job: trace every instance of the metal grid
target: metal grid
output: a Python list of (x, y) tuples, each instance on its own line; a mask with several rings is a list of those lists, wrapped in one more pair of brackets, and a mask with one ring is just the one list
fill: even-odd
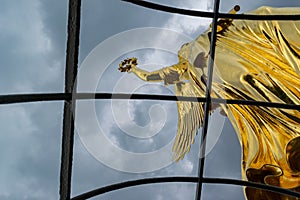
[[(62, 147), (61, 158), (60, 181), (60, 200), (66, 200), (70, 199), (77, 200), (86, 199), (108, 192), (133, 186), (148, 184), (174, 182), (197, 183), (196, 200), (201, 200), (202, 186), (203, 183), (214, 184), (226, 184), (253, 187), (259, 189), (271, 191), (300, 198), (300, 194), (290, 190), (263, 184), (239, 180), (219, 178), (208, 178), (203, 176), (205, 160), (205, 156), (200, 156), (198, 171), (198, 176), (194, 177), (171, 177), (149, 178), (123, 182), (107, 186), (70, 198), (71, 188), (72, 165), (73, 155), (74, 131), (74, 113), (76, 101), (86, 99), (129, 99), (152, 100), (179, 101), (176, 96), (140, 94), (84, 93), (76, 93), (75, 79), (77, 74), (78, 62), (79, 41), (81, 8), (81, 0), (69, 0), (68, 30), (68, 34), (66, 56), (65, 83), (65, 93), (59, 93), (28, 94), (6, 95), (0, 95), (0, 104), (20, 103), (42, 101), (64, 101), (64, 112), (62, 134)], [(209, 108), (212, 103), (232, 104), (255, 105), (265, 107), (271, 107), (300, 110), (300, 105), (286, 104), (255, 101), (235, 100), (231, 100), (211, 98), (210, 94), (212, 81), (213, 61), (215, 54), (216, 31), (217, 19), (222, 18), (242, 19), (251, 20), (300, 20), (300, 15), (261, 15), (231, 14), (219, 13), (219, 8), (220, 0), (215, 0), (213, 12), (204, 12), (174, 8), (140, 0), (120, 0), (148, 8), (167, 12), (199, 17), (213, 18), (213, 24), (210, 49), (211, 55), (209, 63), (208, 81), (205, 98), (180, 97), (180, 101), (196, 101), (205, 103), (205, 109), (204, 122), (202, 130), (201, 145), (205, 146), (205, 138), (207, 134), (209, 112)], [(205, 148), (202, 148), (201, 155), (205, 155)]]

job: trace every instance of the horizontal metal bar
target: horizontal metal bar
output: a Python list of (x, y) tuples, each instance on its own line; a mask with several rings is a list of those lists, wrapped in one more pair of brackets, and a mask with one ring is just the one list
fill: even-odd
[[(144, 94), (128, 94), (116, 93), (110, 94), (109, 93), (105, 94), (106, 97), (110, 97), (112, 99), (119, 99), (130, 100), (128, 99), (135, 100), (152, 100), (171, 101), (179, 101), (198, 102), (205, 102), (206, 98), (202, 97), (195, 97), (183, 96), (165, 95)], [(103, 94), (101, 94), (97, 93), (96, 95), (95, 93), (95, 99), (99, 99), (103, 97)], [(77, 98), (80, 99), (80, 98), (81, 97)]]
[[(198, 17), (213, 18), (214, 14), (213, 12), (200, 11), (183, 9), (179, 8), (162, 5), (154, 3), (141, 0), (120, 0), (122, 1), (131, 3), (140, 6), (147, 8), (170, 13), (174, 13), (178, 14), (191, 16)], [(290, 21), (295, 20), (300, 20), (300, 12), (299, 15), (262, 15), (242, 14), (235, 14), (221, 13), (217, 13), (217, 17), (220, 18), (240, 19), (249, 20), (286, 20)]]
[[(206, 98), (200, 97), (197, 98), (193, 97), (174, 96), (168, 95), (163, 95), (141, 94), (135, 94), (115, 93), (76, 93), (74, 97), (74, 99), (80, 100), (99, 99), (116, 99), (149, 100), (153, 100), (176, 101), (185, 101), (204, 102)], [(71, 100), (73, 94), (69, 93), (40, 93), (38, 94), (20, 94), (4, 95), (0, 95), (0, 104), (1, 104), (24, 103), (42, 101), (54, 101)]]
[(179, 182), (194, 183), (198, 181), (198, 177), (159, 177), (157, 178), (148, 178), (135, 180), (118, 183), (107, 186), (97, 189), (84, 193), (75, 197), (71, 198), (71, 200), (81, 200), (86, 199), (97, 196), (101, 194), (117, 190), (134, 186), (149, 184), (160, 183), (175, 182)]
[(42, 101), (56, 101), (67, 100), (71, 100), (71, 94), (65, 93), (38, 93), (34, 94), (18, 94), (4, 95), (0, 95), (0, 104), (4, 104), (23, 103), (33, 102)]
[[(74, 99), (79, 100), (103, 99), (138, 100), (151, 100), (174, 101), (202, 102), (206, 102), (206, 98), (202, 97), (194, 97), (182, 96), (166, 95), (144, 94), (137, 94), (115, 93), (77, 93), (74, 97)], [(41, 93), (39, 94), (22, 94), (4, 95), (0, 95), (0, 104), (24, 103), (42, 101), (55, 101), (70, 100), (73, 94), (69, 93)], [(300, 105), (280, 103), (259, 101), (249, 100), (239, 100), (229, 99), (211, 98), (211, 102), (215, 104), (228, 104), (226, 105), (234, 104), (255, 106), (268, 107), (288, 109), (300, 110)]]
[[(162, 183), (177, 183), (181, 182), (188, 183), (197, 183), (199, 179), (198, 177), (185, 177), (179, 176), (181, 177), (167, 177), (147, 178), (141, 179), (122, 182), (99, 188), (79, 195), (70, 199), (73, 200), (81, 200), (90, 198), (109, 192), (134, 186), (149, 184)], [(233, 179), (215, 178), (207, 178), (205, 177), (202, 179), (203, 183), (212, 184), (219, 184), (232, 185), (245, 186), (259, 189), (266, 190), (278, 193), (295, 197), (300, 197), (300, 193), (295, 192), (291, 190), (286, 189), (269, 185), (246, 181)]]

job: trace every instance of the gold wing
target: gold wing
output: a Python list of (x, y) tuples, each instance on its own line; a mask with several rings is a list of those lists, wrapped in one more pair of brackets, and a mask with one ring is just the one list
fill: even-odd
[[(178, 161), (184, 158), (185, 154), (189, 152), (191, 146), (194, 142), (195, 134), (196, 136), (198, 129), (202, 126), (204, 112), (203, 107), (203, 103), (198, 102), (194, 102), (180, 101), (180, 97), (177, 102), (178, 112), (178, 128), (174, 144), (172, 149), (174, 153), (173, 160)], [(193, 82), (180, 82), (175, 85), (175, 90), (176, 96), (181, 96), (200, 97), (201, 95), (195, 87)]]

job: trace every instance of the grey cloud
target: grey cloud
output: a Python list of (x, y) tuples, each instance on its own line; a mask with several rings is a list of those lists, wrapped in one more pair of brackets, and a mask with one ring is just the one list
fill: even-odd
[(40, 8), (39, 2), (35, 0), (31, 0), (31, 1), (15, 3), (8, 3), (8, 1), (4, 1), (1, 7), (3, 11), (1, 15), (2, 20), (0, 25), (2, 30), (0, 41), (1, 48), (0, 63), (2, 73), (0, 75), (0, 93), (17, 93), (35, 92), (59, 90), (62, 86), (63, 76), (59, 76), (63, 70), (63, 55), (59, 58), (54, 58), (53, 52), (55, 52), (59, 49), (52, 45), (54, 40), (53, 40), (45, 33), (47, 29), (47, 25), (44, 26), (42, 17), (43, 12)]
[[(17, 106), (13, 105), (7, 106), (1, 108), (1, 148), (2, 149), (0, 156), (2, 165), (1, 166), (0, 183), (1, 189), (0, 196), (7, 199), (57, 199), (58, 191), (57, 187), (59, 176), (60, 141), (61, 137), (60, 132), (60, 124), (56, 123), (61, 120), (61, 103), (50, 103), (42, 106), (41, 104), (28, 104)], [(51, 124), (49, 120), (53, 120)]]

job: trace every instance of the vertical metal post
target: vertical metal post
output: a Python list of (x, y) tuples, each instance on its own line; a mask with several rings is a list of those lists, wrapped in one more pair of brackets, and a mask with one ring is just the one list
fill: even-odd
[(208, 75), (206, 89), (206, 98), (204, 114), (204, 123), (203, 123), (200, 147), (200, 154), (198, 170), (198, 178), (199, 178), (197, 186), (196, 196), (196, 200), (200, 200), (201, 199), (203, 180), (204, 167), (206, 150), (206, 139), (208, 127), (208, 122), (211, 104), (211, 90), (212, 86), (213, 72), (215, 53), (216, 38), (217, 32), (216, 33), (217, 27), (218, 14), (219, 10), (220, 0), (215, 0), (214, 5), (214, 15), (212, 23), (213, 23), (211, 34), (210, 45), (210, 55), (208, 67)]
[[(64, 101), (63, 127), (62, 134), (61, 166), (60, 173), (60, 200), (66, 200), (70, 199), (71, 187), (72, 166), (73, 154), (74, 132), (74, 115), (76, 99), (72, 99)], [(78, 57), (80, 25), (80, 20), (81, 0), (69, 0), (68, 28), (68, 34), (66, 56), (65, 81), (65, 94), (71, 94), (76, 92), (76, 88), (75, 81), (77, 75), (78, 63)]]

